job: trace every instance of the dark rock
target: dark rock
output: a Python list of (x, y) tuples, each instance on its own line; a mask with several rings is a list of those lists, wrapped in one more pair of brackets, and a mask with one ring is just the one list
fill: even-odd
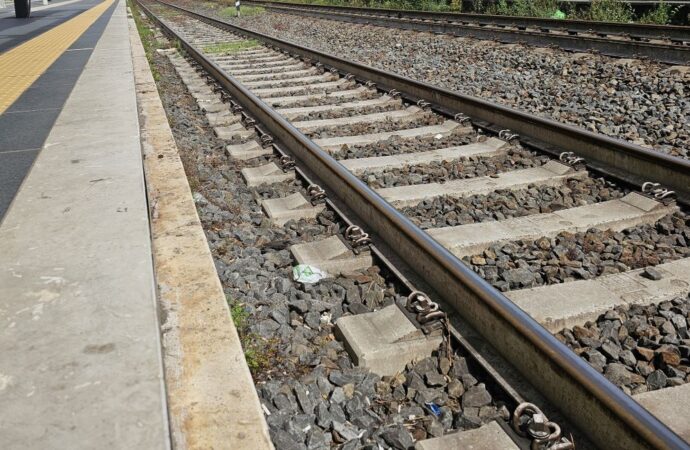
[(471, 387), (463, 394), (462, 399), (462, 404), (463, 408), (470, 407), (479, 407), (484, 406), (490, 404), (492, 400), (490, 395), (483, 384), (478, 384), (478, 385)]
[(651, 280), (657, 281), (662, 279), (662, 275), (659, 271), (652, 267), (649, 267), (645, 268), (642, 274), (645, 277)]
[(395, 449), (402, 450), (406, 450), (411, 448), (415, 445), (410, 434), (403, 426), (398, 426), (387, 429), (381, 433), (381, 438), (390, 446)]
[(656, 370), (650, 374), (647, 378), (646, 382), (648, 387), (652, 390), (660, 389), (665, 387), (667, 382), (667, 377), (662, 370)]

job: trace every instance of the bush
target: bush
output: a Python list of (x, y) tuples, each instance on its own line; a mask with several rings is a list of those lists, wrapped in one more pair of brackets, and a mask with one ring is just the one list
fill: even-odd
[(674, 8), (667, 4), (662, 0), (656, 7), (643, 14), (639, 21), (640, 23), (664, 25), (670, 23), (671, 19), (676, 13), (678, 11), (678, 7)]
[(613, 22), (632, 22), (633, 18), (633, 10), (631, 5), (625, 1), (615, 0), (592, 0), (589, 13), (589, 19), (594, 21)]

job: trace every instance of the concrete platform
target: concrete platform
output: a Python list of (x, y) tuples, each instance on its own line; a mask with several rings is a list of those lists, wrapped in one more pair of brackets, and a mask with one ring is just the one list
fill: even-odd
[(498, 221), (477, 223), (457, 226), (428, 229), (427, 233), (459, 258), (479, 253), (494, 245), (519, 240), (533, 240), (543, 237), (553, 237), (564, 231), (575, 233), (585, 231), (591, 228), (609, 229), (619, 231), (632, 226), (654, 223), (664, 216), (677, 210), (677, 206), (666, 206), (638, 193), (631, 193), (622, 198), (584, 206), (566, 209), (552, 213), (538, 214)]
[(152, 246), (159, 307), (161, 311), (161, 326), (166, 384), (171, 433), (169, 439), (173, 448), (247, 448), (269, 450), (273, 448), (264, 415), (251, 375), (245, 362), (244, 354), (195, 205), (180, 156), (134, 23), (130, 20), (130, 33), (141, 122), (145, 177), (149, 204)]
[(482, 156), (480, 157), (485, 157), (497, 155), (504, 153), (509, 144), (502, 140), (495, 138), (489, 138), (484, 142), (414, 153), (376, 157), (349, 159), (340, 161), (340, 163), (352, 172), (356, 174), (360, 174), (366, 171), (382, 171), (389, 169), (401, 168), (408, 166), (429, 164), (434, 162), (449, 161), (465, 158)]
[(278, 108), (277, 111), (279, 113), (289, 120), (302, 115), (327, 111), (339, 111), (351, 108), (361, 108), (375, 106), (392, 108), (400, 105), (403, 103), (398, 99), (394, 99), (386, 94), (375, 99), (341, 103), (336, 105), (321, 105), (308, 107)]
[(298, 264), (305, 264), (313, 266), (327, 273), (332, 276), (351, 273), (367, 269), (373, 265), (373, 260), (371, 255), (368, 250), (356, 255), (348, 248), (338, 236), (333, 236), (323, 240), (293, 245), (290, 249)]
[(451, 134), (468, 134), (473, 131), (471, 127), (464, 127), (454, 121), (449, 120), (440, 125), (434, 125), (386, 132), (361, 135), (315, 139), (314, 142), (327, 152), (334, 152), (341, 149), (343, 146), (366, 145), (386, 140), (394, 136), (402, 138), (409, 138), (433, 136), (447, 136)]
[(473, 450), (519, 450), (519, 448), (505, 432), (498, 423), (494, 421), (473, 430), (452, 433), (441, 437), (419, 441), (415, 445), (415, 450), (448, 450), (452, 449)]
[(489, 176), (455, 180), (444, 183), (434, 183), (384, 188), (376, 190), (383, 198), (397, 207), (413, 206), (424, 200), (445, 195), (453, 197), (465, 197), (486, 194), (502, 189), (518, 190), (527, 188), (531, 183), (546, 186), (555, 186), (563, 184), (568, 178), (576, 178), (583, 179), (588, 176), (586, 171), (573, 171), (571, 167), (555, 161), (550, 161), (542, 166), (533, 168), (516, 170), (499, 174), (495, 177)]
[(633, 398), (683, 439), (687, 442), (690, 442), (690, 422), (688, 414), (688, 405), (690, 405), (690, 382), (683, 385), (648, 392), (634, 396)]
[(422, 118), (428, 114), (420, 108), (416, 106), (411, 106), (405, 109), (368, 114), (354, 115), (339, 118), (301, 121), (294, 122), (293, 125), (303, 131), (309, 131), (324, 127), (336, 127), (348, 125), (363, 124), (370, 124), (380, 122), (395, 122), (402, 125)]
[(556, 332), (565, 327), (581, 325), (587, 321), (593, 321), (607, 310), (617, 305), (630, 304), (657, 304), (679, 296), (684, 297), (690, 292), (690, 258), (687, 258), (655, 266), (656, 270), (662, 274), (662, 279), (657, 281), (642, 277), (643, 269), (635, 270), (617, 274), (602, 276), (594, 279), (576, 281), (534, 288), (505, 292), (506, 296), (551, 332)]
[(125, 3), (118, 1), (111, 15), (102, 15), (104, 28), (77, 82), (68, 97), (33, 166), (0, 227), (0, 315), (4, 324), (0, 346), (0, 449), (32, 449), (65, 448), (168, 449), (170, 445), (155, 291), (156, 287), (152, 265), (147, 203), (145, 194), (136, 97)]
[(241, 172), (248, 186), (251, 187), (267, 184), (279, 183), (285, 181), (290, 181), (295, 179), (295, 174), (294, 170), (285, 172), (273, 162), (261, 166), (250, 168), (243, 168)]
[(287, 222), (291, 220), (312, 219), (316, 217), (320, 212), (324, 210), (325, 205), (312, 205), (310, 201), (305, 198), (301, 193), (296, 193), (283, 198), (267, 199), (261, 200), (261, 205), (265, 213), (270, 219), (272, 223), (278, 226), (282, 226)]
[[(0, 84), (0, 222), (5, 214), (21, 184), (44, 145), (45, 141), (88, 60), (112, 13), (114, 6), (95, 0), (81, 0), (77, 2), (69, 1), (61, 2), (55, 1), (46, 6), (33, 6), (35, 14), (29, 19), (15, 19), (13, 3), (6, 0), (8, 7), (4, 13), (0, 10)], [(89, 13), (95, 6), (106, 11), (100, 16), (98, 10)], [(85, 14), (91, 14), (90, 18), (85, 19)]]
[(443, 336), (426, 336), (421, 329), (416, 328), (399, 308), (395, 304), (374, 312), (342, 317), (335, 322), (335, 333), (337, 338), (342, 341), (356, 366), (366, 368), (370, 371), (381, 376), (392, 376), (403, 371), (408, 363), (421, 360), (432, 355), (439, 347), (443, 340)]

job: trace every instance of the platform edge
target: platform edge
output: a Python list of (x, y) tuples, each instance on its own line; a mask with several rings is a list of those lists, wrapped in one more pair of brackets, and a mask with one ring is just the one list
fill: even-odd
[(130, 17), (129, 23), (141, 133), (142, 152), (150, 217), (154, 265), (160, 314), (164, 320), (161, 326), (167, 395), (173, 449), (199, 448), (236, 448), (273, 449), (263, 412), (226, 300), (195, 206), (185, 172), (134, 22)]

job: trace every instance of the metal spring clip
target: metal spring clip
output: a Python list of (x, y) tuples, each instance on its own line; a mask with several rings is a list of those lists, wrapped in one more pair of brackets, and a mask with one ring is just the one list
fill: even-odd
[(643, 193), (650, 195), (657, 199), (661, 200), (671, 196), (675, 195), (675, 191), (671, 191), (666, 188), (662, 187), (660, 183), (650, 182), (644, 182), (641, 189)]
[(262, 149), (268, 147), (273, 144), (274, 140), (272, 136), (267, 134), (264, 134), (260, 137)]
[(513, 430), (519, 435), (531, 439), (531, 450), (570, 450), (576, 448), (571, 436), (570, 440), (561, 437), (561, 429), (559, 425), (554, 422), (549, 421), (545, 414), (534, 404), (525, 402), (520, 404), (515, 410), (512, 417), (511, 423)]
[(416, 314), (416, 319), (419, 323), (424, 333), (428, 334), (436, 330), (445, 328), (446, 314), (440, 310), (439, 305), (435, 302), (431, 301), (429, 297), (424, 293), (419, 291), (414, 291), (408, 296), (406, 304), (406, 309), (411, 312)]
[(368, 233), (365, 233), (362, 228), (356, 225), (350, 225), (345, 231), (344, 237), (348, 240), (353, 251), (357, 255), (359, 255), (361, 251), (361, 247), (367, 246), (371, 244), (371, 240), (369, 237)]
[(516, 142), (515, 141), (519, 140), (519, 134), (515, 133), (508, 129), (506, 129), (499, 131), (499, 135), (498, 133), (499, 138), (507, 142), (512, 144)]
[(287, 172), (295, 167), (296, 165), (295, 161), (290, 157), (288, 156), (282, 156), (279, 161), (281, 167), (284, 172)]
[(307, 193), (310, 198), (311, 205), (315, 205), (320, 202), (326, 199), (327, 196), (324, 190), (318, 184), (312, 184), (307, 187)]
[(562, 152), (559, 156), (559, 160), (562, 162), (571, 166), (574, 166), (578, 164), (583, 164), (585, 163), (585, 159), (577, 156), (572, 152)]

